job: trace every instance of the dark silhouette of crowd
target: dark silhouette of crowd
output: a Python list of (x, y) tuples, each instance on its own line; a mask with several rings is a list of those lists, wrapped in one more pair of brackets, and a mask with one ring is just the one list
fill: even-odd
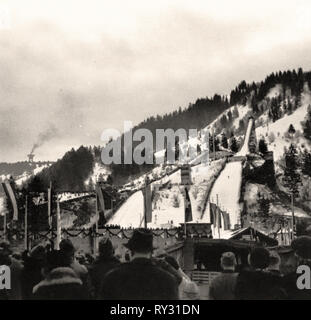
[[(60, 242), (59, 250), (54, 250), (50, 243), (37, 245), (29, 252), (25, 251), (21, 254), (13, 253), (8, 242), (4, 241), (0, 242), (0, 266), (10, 266), (11, 289), (0, 289), (0, 300), (84, 300), (88, 299), (109, 300), (195, 300), (201, 299), (199, 286), (185, 274), (174, 257), (169, 255), (164, 251), (154, 257), (153, 235), (151, 231), (144, 229), (136, 229), (128, 242), (124, 245), (127, 249), (123, 262), (116, 256), (112, 242), (109, 238), (105, 238), (100, 241), (98, 247), (98, 255), (95, 259), (89, 254), (84, 255), (77, 253), (70, 239), (64, 239)], [(209, 299), (218, 300), (260, 300), (311, 299), (311, 290), (302, 290), (297, 287), (298, 274), (294, 271), (284, 276), (280, 270), (281, 259), (277, 251), (269, 251), (263, 247), (255, 247), (250, 252), (248, 258), (248, 267), (237, 273), (237, 259), (234, 253), (226, 252), (222, 254), (220, 264), (223, 271), (212, 280), (209, 286)], [(304, 236), (296, 239), (292, 242), (292, 249), (295, 253), (297, 264), (311, 267), (311, 237)]]

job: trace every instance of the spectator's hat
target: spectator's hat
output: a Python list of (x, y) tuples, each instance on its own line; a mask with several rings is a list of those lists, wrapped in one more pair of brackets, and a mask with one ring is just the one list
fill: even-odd
[(63, 239), (60, 243), (59, 245), (60, 251), (66, 254), (67, 252), (67, 254), (71, 254), (75, 252), (75, 249), (70, 239)]
[(30, 257), (37, 260), (45, 260), (46, 256), (46, 250), (44, 246), (42, 245), (38, 245), (36, 246), (32, 249), (30, 253)]
[(102, 255), (112, 255), (114, 251), (112, 243), (110, 239), (108, 238), (104, 238), (100, 240), (99, 245), (99, 254)]
[(253, 268), (264, 269), (268, 267), (270, 263), (270, 255), (268, 250), (262, 247), (257, 247), (253, 249), (252, 250), (250, 254), (250, 263)]
[(2, 241), (1, 243), (0, 241), (0, 254), (5, 255), (10, 255), (12, 254), (12, 250), (10, 248), (10, 243), (6, 241)]
[(237, 264), (235, 254), (231, 252), (224, 252), (221, 257), (221, 263), (225, 266), (235, 266)]
[(293, 240), (291, 246), (297, 255), (304, 259), (311, 259), (311, 237), (309, 236), (301, 236)]
[(147, 252), (152, 251), (156, 249), (153, 245), (153, 235), (152, 231), (145, 229), (139, 228), (141, 229), (138, 229), (134, 230), (133, 234), (130, 240), (125, 244), (124, 245), (125, 247), (132, 251), (143, 252)]

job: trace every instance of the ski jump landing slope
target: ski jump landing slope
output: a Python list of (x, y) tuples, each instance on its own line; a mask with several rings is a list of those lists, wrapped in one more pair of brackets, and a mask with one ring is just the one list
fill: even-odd
[[(250, 117), (243, 145), (240, 151), (233, 157), (230, 160), (226, 165), (213, 185), (210, 195), (208, 204), (204, 213), (205, 219), (209, 220), (209, 202), (218, 204), (219, 207), (229, 213), (230, 221), (230, 228), (233, 229), (236, 225), (240, 225), (241, 204), (239, 203), (242, 180), (242, 163), (246, 156), (246, 155), (250, 153), (249, 146), (250, 139), (252, 132), (254, 129), (254, 119)], [(215, 237), (223, 237), (226, 232), (220, 229), (219, 234), (215, 231)]]

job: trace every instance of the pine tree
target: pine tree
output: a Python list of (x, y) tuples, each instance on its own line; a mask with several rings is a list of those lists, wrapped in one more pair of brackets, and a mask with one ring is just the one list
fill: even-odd
[(230, 145), (230, 150), (235, 153), (238, 151), (238, 144), (236, 138), (234, 136), (231, 138)]
[(251, 102), (251, 106), (254, 114), (258, 113), (259, 109), (258, 108), (256, 95), (254, 94), (252, 97)]
[(258, 198), (259, 210), (260, 216), (264, 218), (268, 218), (270, 215), (270, 201), (260, 194), (259, 193)]
[(258, 148), (260, 153), (264, 154), (267, 153), (268, 149), (267, 144), (264, 138), (262, 137), (259, 141)]
[(109, 174), (106, 181), (108, 183), (106, 184), (112, 185), (113, 183), (113, 179), (111, 174)]
[(305, 149), (303, 154), (302, 155), (302, 173), (311, 177), (311, 153), (309, 152)]
[(232, 114), (234, 118), (235, 118), (239, 117), (239, 113), (236, 105), (233, 109), (233, 113)]
[(222, 137), (221, 144), (223, 148), (228, 149), (228, 142), (227, 138), (225, 134), (223, 134)]
[(89, 191), (93, 191), (95, 189), (94, 184), (91, 176), (88, 183), (88, 189)]
[(311, 105), (310, 107), (309, 105), (308, 112), (306, 119), (303, 123), (303, 129), (304, 137), (309, 140), (311, 141)]
[(285, 165), (283, 181), (285, 186), (294, 196), (298, 196), (299, 185), (301, 181), (300, 175), (298, 171), (299, 167), (298, 162), (297, 152), (296, 148), (294, 144), (291, 144), (289, 148), (285, 153)]
[(292, 137), (294, 135), (296, 131), (293, 125), (291, 123), (288, 130), (288, 132)]

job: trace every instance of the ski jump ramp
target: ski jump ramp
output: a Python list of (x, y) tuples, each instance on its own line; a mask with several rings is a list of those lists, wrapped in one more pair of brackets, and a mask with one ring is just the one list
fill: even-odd
[[(256, 139), (254, 123), (252, 116), (249, 120), (243, 145), (240, 151), (234, 156), (230, 158), (230, 162), (227, 162), (224, 168), (215, 182), (210, 192), (208, 205), (207, 205), (200, 222), (205, 223), (210, 223), (209, 204), (210, 202), (218, 204), (221, 209), (223, 209), (229, 213), (231, 229), (240, 224), (242, 206), (239, 202), (242, 182), (242, 167), (247, 155), (253, 152), (256, 147)], [(131, 227), (135, 228), (143, 226), (144, 204), (142, 191), (135, 191), (126, 201), (113, 216), (108, 223), (111, 225), (119, 225), (123, 227)], [(170, 216), (165, 219), (169, 220), (173, 219), (175, 223), (183, 223), (184, 210), (183, 205), (178, 209), (174, 208), (170, 209)], [(220, 229), (220, 237), (224, 237), (226, 232)], [(214, 237), (218, 238), (218, 229)]]
[[(242, 172), (243, 164), (248, 154), (255, 152), (257, 142), (255, 132), (254, 119), (250, 116), (245, 136), (243, 145), (239, 152), (229, 160), (226, 165), (215, 182), (210, 193), (208, 204), (204, 213), (205, 219), (210, 222), (210, 211), (209, 204), (212, 203), (218, 204), (221, 209), (229, 213), (230, 223), (230, 228), (233, 229), (236, 227), (241, 225), (241, 217), (242, 205), (240, 202), (242, 179)], [(221, 230), (214, 230), (214, 238), (224, 238), (228, 231)]]

